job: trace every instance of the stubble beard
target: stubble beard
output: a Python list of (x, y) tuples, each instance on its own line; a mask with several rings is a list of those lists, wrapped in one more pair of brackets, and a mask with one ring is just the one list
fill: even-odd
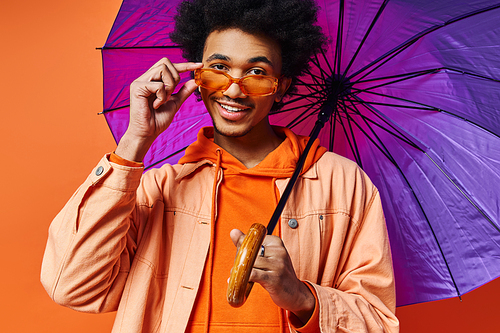
[(236, 138), (242, 137), (248, 134), (253, 128), (253, 126), (247, 128), (242, 132), (235, 132), (221, 131), (217, 126), (216, 122), (212, 119), (213, 127), (215, 132), (220, 135), (225, 137), (229, 137)]

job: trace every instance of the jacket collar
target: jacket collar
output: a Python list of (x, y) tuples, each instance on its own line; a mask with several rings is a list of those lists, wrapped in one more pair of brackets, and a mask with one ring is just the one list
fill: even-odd
[[(187, 163), (183, 164), (181, 169), (175, 179), (176, 181), (180, 181), (185, 177), (190, 175), (196, 171), (203, 166), (207, 165), (215, 167), (215, 164), (207, 159), (202, 160), (196, 163)], [(306, 172), (301, 175), (301, 177), (309, 179), (318, 179), (318, 170), (317, 172), (318, 164), (314, 163)]]
[(205, 165), (215, 166), (215, 163), (211, 162), (207, 158), (196, 163), (188, 163), (182, 164), (182, 167), (180, 171), (174, 180), (178, 181), (182, 180), (185, 177), (190, 175), (196, 171), (196, 170)]

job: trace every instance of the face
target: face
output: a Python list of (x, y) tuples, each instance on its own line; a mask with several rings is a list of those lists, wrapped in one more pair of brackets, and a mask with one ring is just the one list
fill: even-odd
[[(223, 71), (235, 78), (251, 75), (267, 75), (280, 78), (281, 74), (281, 56), (279, 46), (273, 41), (265, 37), (246, 33), (238, 29), (230, 29), (221, 31), (214, 31), (207, 37), (203, 57), (204, 68), (212, 68)], [(225, 91), (214, 91), (200, 87), (200, 93), (208, 111), (212, 118), (216, 134), (228, 137), (242, 137), (251, 132), (256, 134), (269, 129), (268, 114), (274, 102), (279, 101), (289, 85), (289, 79), (280, 79), (280, 84), (276, 93), (268, 96), (246, 96), (235, 82)]]

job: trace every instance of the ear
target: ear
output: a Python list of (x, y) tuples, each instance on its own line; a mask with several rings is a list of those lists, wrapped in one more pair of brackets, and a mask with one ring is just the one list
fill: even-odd
[(280, 102), (283, 97), (290, 86), (291, 82), (291, 78), (287, 77), (284, 77), (280, 79), (280, 80), (277, 92), (275, 98), (275, 102)]

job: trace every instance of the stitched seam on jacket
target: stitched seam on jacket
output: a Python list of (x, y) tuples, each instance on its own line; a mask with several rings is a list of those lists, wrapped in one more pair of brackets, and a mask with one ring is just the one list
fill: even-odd
[[(179, 296), (179, 292), (182, 288), (181, 289), (182, 278), (186, 270), (185, 269), (186, 264), (188, 264), (186, 259), (186, 262), (185, 260), (184, 265), (181, 270), (184, 273), (182, 274), (181, 275), (181, 279), (179, 280), (179, 284), (177, 288), (176, 289), (175, 293), (173, 296), (172, 307), (169, 313), (168, 312), (167, 322), (169, 322), (173, 311), (172, 310), (176, 303)], [(190, 253), (190, 251), (192, 244), (194, 233), (193, 234), (192, 232), (191, 237), (189, 240), (189, 246), (187, 250), (187, 253)], [(163, 313), (162, 311), (162, 315), (163, 317)]]
[[(128, 308), (129, 298), (130, 292), (132, 288), (126, 288), (127, 294), (122, 295), (122, 299), (123, 301), (124, 296), (126, 301), (124, 305), (124, 309), (126, 309)], [(135, 277), (134, 273), (133, 275), (129, 275), (130, 281), (129, 283), (128, 278), (127, 279), (127, 285), (133, 285), (133, 281)], [(125, 319), (125, 316), (122, 316), (122, 319), (120, 323), (120, 331), (123, 326), (123, 323)], [(151, 267), (151, 266), (147, 264), (148, 263), (141, 260), (137, 260), (146, 263), (146, 264), (150, 269)], [(134, 261), (134, 265), (138, 265), (138, 263)], [(138, 259), (140, 258), (138, 257), (137, 257)]]
[(342, 209), (335, 209), (331, 210), (327, 209), (320, 209), (322, 210), (317, 210), (309, 211), (300, 215), (296, 214), (292, 214), (291, 212), (287, 212), (283, 214), (282, 215), (283, 218), (296, 218), (300, 219), (320, 214), (327, 215), (325, 214), (332, 215), (339, 214), (344, 215), (350, 218), (352, 218), (351, 214), (347, 211)]
[(100, 186), (108, 188), (116, 191), (128, 193), (126, 192), (136, 192), (137, 189), (125, 189), (112, 186), (102, 183), (96, 183), (91, 186), (96, 187)]
[(198, 211), (190, 210), (186, 209), (182, 207), (170, 206), (164, 208), (164, 212), (177, 212), (189, 215), (198, 219), (206, 219), (210, 220), (210, 215), (205, 215), (200, 213), (201, 209), (198, 209)]
[[(361, 225), (365, 220), (365, 218), (367, 213), (371, 208), (374, 201), (377, 196), (378, 192), (379, 191), (375, 188), (370, 199), (368, 203), (364, 208), (363, 214), (361, 218), (361, 221), (355, 221), (353, 218), (353, 220), (356, 224), (357, 229), (359, 230), (361, 226)], [(357, 238), (357, 235), (356, 236)]]
[[(74, 227), (72, 231), (72, 236), (70, 242), (69, 242), (61, 261), (61, 265), (59, 267), (58, 272), (55, 277), (53, 287), (51, 291), (51, 297), (55, 302), (56, 291), (60, 281), (63, 270), (66, 265), (66, 261), (73, 243), (78, 232), (77, 222), (80, 215), (80, 210), (86, 206), (84, 204), (82, 207), (82, 203), (86, 196), (92, 185), (90, 185), (85, 191), (81, 197), (80, 202), (78, 205), (77, 210), (76, 216), (74, 221)], [(69, 214), (69, 210), (67, 210), (64, 216), (64, 220), (66, 220), (66, 216)], [(81, 188), (83, 190), (83, 184)]]

